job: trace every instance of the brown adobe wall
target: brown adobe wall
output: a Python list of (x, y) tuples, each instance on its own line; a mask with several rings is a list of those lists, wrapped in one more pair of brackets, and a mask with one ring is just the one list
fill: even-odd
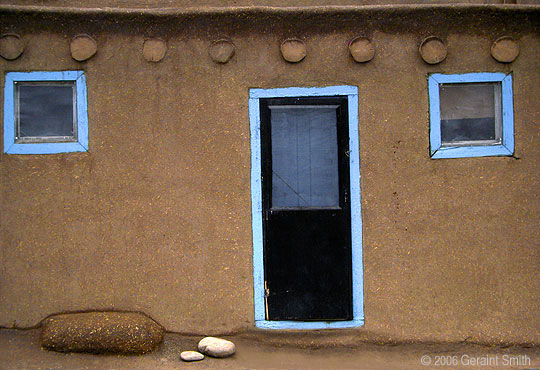
[[(40, 15), (3, 13), (1, 30), (20, 33), (26, 43), (26, 52), (14, 62), (0, 60), (1, 72), (14, 71), (83, 69), (87, 75), (90, 147), (89, 153), (34, 156), (0, 155), (0, 259), (0, 326), (31, 327), (53, 312), (94, 309), (144, 311), (170, 331), (212, 334), (253, 328), (252, 248), (250, 204), (250, 153), (248, 93), (250, 87), (358, 85), (362, 202), (365, 306), (366, 326), (352, 331), (359, 339), (422, 340), (540, 343), (540, 278), (540, 211), (540, 134), (538, 128), (540, 85), (539, 11), (506, 12), (489, 9), (482, 11), (355, 12), (332, 15), (257, 16), (127, 17)], [(429, 159), (427, 74), (433, 72), (454, 73), (479, 72), (513, 72), (516, 158)], [(441, 65), (428, 66), (418, 57), (417, 48), (422, 38), (431, 33), (441, 36), (449, 45), (449, 56)], [(508, 66), (495, 62), (488, 52), (493, 40), (507, 33), (518, 39), (522, 54)], [(347, 53), (347, 41), (361, 33), (371, 37), (377, 48), (375, 59), (367, 64), (355, 64)], [(77, 63), (69, 55), (69, 40), (78, 33), (88, 33), (98, 41), (99, 53), (87, 62)], [(279, 42), (292, 35), (306, 40), (309, 55), (299, 64), (286, 64), (279, 55)], [(225, 36), (234, 40), (237, 55), (226, 65), (213, 64), (208, 55), (210, 41)], [(142, 41), (150, 35), (167, 39), (169, 50), (163, 61), (154, 65), (142, 59)]]

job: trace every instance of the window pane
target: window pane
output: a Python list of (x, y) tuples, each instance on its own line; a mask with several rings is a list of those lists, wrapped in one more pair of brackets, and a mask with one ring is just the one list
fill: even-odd
[(18, 137), (39, 137), (62, 136), (74, 136), (73, 88), (73, 84), (61, 85), (57, 86), (29, 84), (19, 84), (18, 87)]
[(337, 141), (337, 126), (336, 107), (276, 106), (271, 106), (271, 124), (272, 158), (272, 207), (339, 207), (339, 187)]
[(471, 84), (440, 84), (441, 135), (442, 143), (462, 142), (483, 140), (484, 141), (499, 141), (502, 135), (501, 120), (500, 95), (500, 84), (496, 83), (475, 83)]

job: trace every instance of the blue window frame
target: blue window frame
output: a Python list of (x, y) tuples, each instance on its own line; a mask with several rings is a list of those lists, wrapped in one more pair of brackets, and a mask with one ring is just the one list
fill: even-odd
[[(318, 329), (355, 327), (364, 325), (363, 286), (362, 237), (359, 154), (358, 127), (358, 88), (354, 86), (332, 86), (317, 88), (302, 88), (250, 89), (249, 107), (251, 142), (251, 179), (253, 254), (254, 288), (254, 303), (255, 325), (260, 328), (273, 329)], [(261, 124), (259, 98), (313, 97), (317, 96), (346, 96), (348, 100), (349, 132), (349, 151), (351, 218), (352, 256), (352, 283), (353, 319), (349, 321), (317, 322), (305, 321), (278, 321), (266, 320), (265, 309), (265, 299), (263, 245), (263, 217), (261, 171), (261, 141), (260, 136)]]
[(430, 153), (432, 159), (495, 156), (512, 156), (514, 152), (514, 133), (512, 76), (502, 73), (468, 73), (466, 74), (433, 74), (429, 76), (428, 83), (430, 111)]
[(83, 71), (67, 71), (39, 72), (10, 72), (6, 74), (4, 97), (4, 152), (10, 154), (48, 154), (72, 152), (83, 152), (88, 150), (88, 135), (87, 96), (85, 75)]

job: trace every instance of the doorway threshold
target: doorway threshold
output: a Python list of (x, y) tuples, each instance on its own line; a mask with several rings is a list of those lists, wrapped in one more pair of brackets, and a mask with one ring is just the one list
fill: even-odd
[(360, 327), (364, 325), (364, 320), (335, 321), (283, 321), (261, 320), (256, 320), (255, 324), (257, 328), (268, 329), (284, 329), (307, 330), (328, 329), (351, 328), (356, 327)]

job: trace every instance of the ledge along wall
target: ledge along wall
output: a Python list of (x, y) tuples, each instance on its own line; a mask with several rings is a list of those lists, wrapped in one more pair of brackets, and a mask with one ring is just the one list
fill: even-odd
[[(474, 341), (492, 343), (540, 343), (540, 278), (540, 160), (540, 104), (540, 9), (536, 7), (443, 6), (439, 7), (378, 7), (295, 11), (203, 12), (157, 14), (72, 11), (68, 13), (0, 10), (0, 32), (17, 32), (25, 41), (24, 55), (13, 61), (0, 60), (2, 76), (9, 71), (85, 70), (88, 92), (89, 152), (47, 155), (0, 155), (0, 326), (24, 328), (36, 325), (49, 314), (66, 311), (109, 309), (143, 311), (173, 332), (209, 334), (243, 331), (254, 327), (250, 180), (249, 88), (262, 88), (358, 85), (363, 234), (365, 327), (340, 332), (366, 340), (425, 341)], [(428, 73), (513, 72), (516, 156), (431, 160), (429, 154)], [(427, 65), (418, 55), (418, 45), (428, 35), (438, 36), (448, 44), (448, 56), (441, 64)], [(516, 38), (521, 55), (511, 64), (498, 63), (489, 55), (492, 41), (505, 34)], [(98, 53), (88, 61), (78, 63), (70, 57), (69, 42), (77, 34), (90, 34), (98, 43)], [(377, 48), (374, 60), (363, 64), (352, 61), (346, 43), (357, 36), (368, 36)], [(283, 61), (278, 44), (288, 37), (299, 37), (307, 43), (307, 57), (296, 65)], [(226, 64), (214, 64), (207, 51), (212, 40), (228, 37), (236, 44), (236, 55)], [(144, 39), (157, 36), (168, 42), (167, 56), (159, 63), (148, 63), (141, 54)]]

